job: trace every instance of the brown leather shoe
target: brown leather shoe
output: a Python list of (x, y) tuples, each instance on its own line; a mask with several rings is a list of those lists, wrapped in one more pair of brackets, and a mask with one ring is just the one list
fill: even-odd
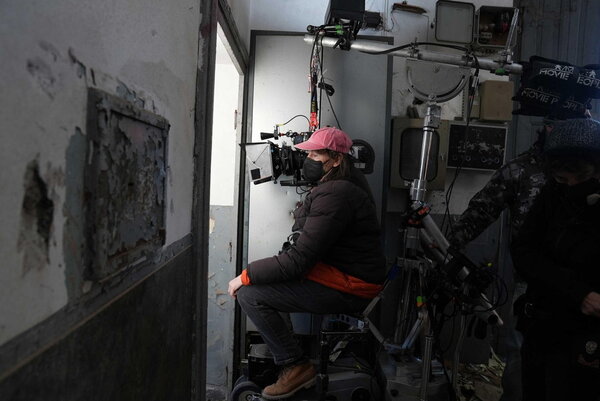
[(302, 364), (282, 369), (277, 382), (264, 388), (262, 392), (262, 397), (269, 400), (275, 400), (289, 397), (301, 389), (311, 387), (315, 382), (316, 371), (310, 361)]

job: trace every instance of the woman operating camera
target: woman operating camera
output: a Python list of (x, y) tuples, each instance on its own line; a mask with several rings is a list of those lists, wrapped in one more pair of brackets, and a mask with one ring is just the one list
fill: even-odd
[(228, 291), (231, 296), (236, 297), (241, 307), (257, 328), (272, 354), (276, 364), (283, 366), (277, 382), (263, 389), (262, 398), (276, 399), (289, 397), (297, 391), (314, 384), (316, 371), (294, 338), (280, 312), (306, 312), (318, 314), (361, 312), (380, 290), (385, 277), (385, 262), (380, 243), (380, 228), (372, 195), (365, 178), (354, 166), (350, 154), (352, 140), (342, 131), (332, 126), (314, 131), (309, 139), (295, 147), (309, 152), (302, 168), (305, 179), (317, 184), (308, 194), (302, 205), (294, 211), (295, 222), (292, 231), (299, 233), (293, 243), (278, 255), (252, 262), (241, 274), (230, 281)]

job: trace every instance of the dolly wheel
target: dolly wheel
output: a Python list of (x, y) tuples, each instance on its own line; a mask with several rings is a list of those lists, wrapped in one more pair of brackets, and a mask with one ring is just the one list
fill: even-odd
[(236, 384), (232, 391), (229, 399), (232, 401), (256, 401), (261, 399), (260, 397), (262, 391), (260, 387), (254, 383), (250, 381), (243, 381)]
[(238, 377), (233, 386), (235, 388), (238, 384), (242, 382), (249, 381), (248, 377), (244, 375), (243, 375), (239, 377)]

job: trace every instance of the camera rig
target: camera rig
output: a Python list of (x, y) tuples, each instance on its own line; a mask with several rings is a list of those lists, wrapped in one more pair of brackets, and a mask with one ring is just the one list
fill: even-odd
[[(272, 179), (276, 181), (281, 175), (288, 176), (292, 176), (292, 180), (279, 180), (281, 186), (312, 186), (313, 184), (303, 179), (301, 174), (302, 166), (306, 157), (306, 153), (295, 149), (292, 146), (284, 144), (280, 145), (268, 140), (271, 158), (272, 170)], [(286, 137), (292, 140), (293, 145), (303, 142), (310, 137), (311, 132), (295, 132), (290, 130), (284, 133), (279, 133), (279, 125), (276, 125), (273, 133), (261, 132), (260, 134), (261, 140), (266, 140), (272, 138), (277, 141), (280, 137)]]

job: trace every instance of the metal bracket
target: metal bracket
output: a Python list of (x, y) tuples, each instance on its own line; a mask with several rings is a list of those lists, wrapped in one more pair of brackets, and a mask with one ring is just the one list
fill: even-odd
[(435, 63), (413, 59), (406, 59), (406, 65), (407, 79), (409, 87), (408, 88), (415, 97), (423, 101), (428, 101), (443, 102), (452, 99), (463, 89), (469, 78), (471, 73), (471, 68), (462, 66), (453, 66), (439, 63)]

